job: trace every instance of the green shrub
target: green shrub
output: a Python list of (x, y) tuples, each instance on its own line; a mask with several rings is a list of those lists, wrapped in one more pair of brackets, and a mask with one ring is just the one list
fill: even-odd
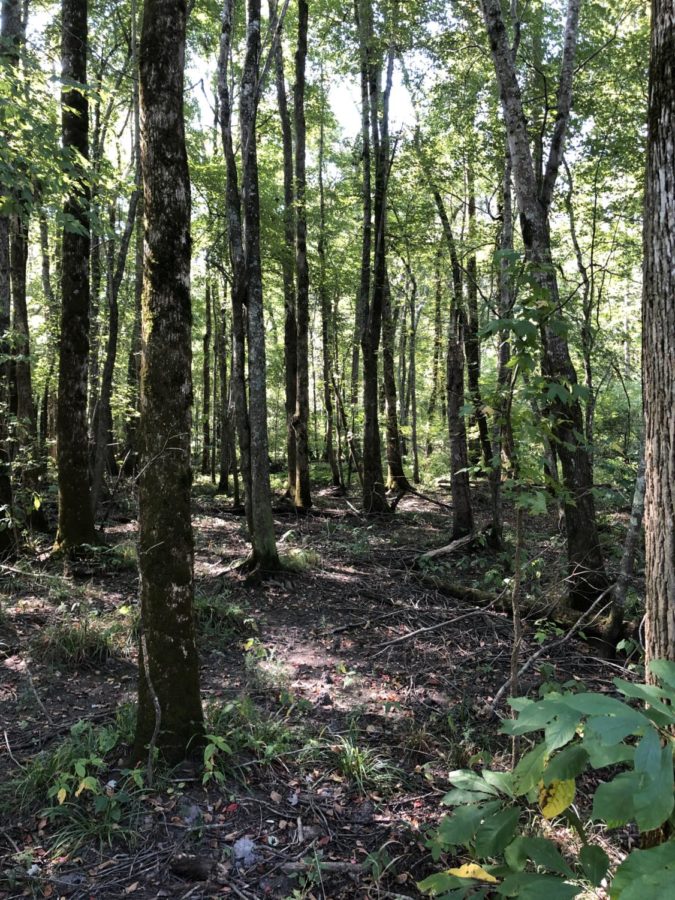
[[(674, 819), (673, 763), (675, 712), (675, 663), (656, 660), (650, 668), (661, 685), (634, 684), (615, 678), (615, 687), (627, 699), (621, 700), (601, 693), (552, 691), (538, 701), (521, 698), (510, 701), (518, 716), (502, 725), (503, 733), (516, 737), (544, 731), (542, 739), (523, 756), (512, 772), (459, 770), (449, 775), (453, 788), (442, 801), (454, 811), (443, 819), (428, 843), (435, 861), (449, 851), (467, 856), (469, 862), (429, 877), (417, 886), (426, 894), (448, 898), (503, 896), (524, 900), (572, 898), (599, 886), (608, 876), (609, 861), (603, 849), (590, 842), (582, 822), (573, 808), (577, 778), (588, 770), (621, 769), (610, 780), (601, 782), (593, 794), (592, 819), (614, 829), (634, 821), (641, 832), (655, 831)], [(610, 892), (611, 900), (631, 900), (671, 896), (675, 869), (675, 839), (648, 850), (633, 850), (615, 873)], [(524, 832), (523, 813), (536, 807), (549, 820), (562, 816), (578, 834), (582, 845), (577, 858), (565, 860), (553, 839)], [(637, 708), (628, 702), (632, 699), (648, 705)]]

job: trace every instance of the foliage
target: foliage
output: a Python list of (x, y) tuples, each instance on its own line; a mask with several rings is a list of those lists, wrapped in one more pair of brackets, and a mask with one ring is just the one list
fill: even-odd
[[(613, 829), (634, 822), (642, 833), (655, 831), (673, 820), (674, 799), (673, 780), (675, 664), (664, 660), (652, 662), (651, 673), (661, 684), (635, 684), (616, 678), (613, 683), (624, 699), (594, 692), (552, 691), (536, 702), (522, 697), (510, 701), (518, 716), (504, 723), (501, 731), (515, 738), (543, 731), (545, 736), (523, 756), (512, 772), (458, 770), (450, 775), (453, 788), (442, 801), (454, 811), (443, 819), (428, 843), (434, 859), (460, 848), (473, 862), (429, 877), (417, 886), (426, 894), (450, 897), (486, 896), (490, 890), (507, 897), (574, 897), (601, 884), (608, 875), (609, 859), (600, 847), (592, 843), (574, 806), (577, 780), (590, 770), (610, 769), (611, 779), (600, 782), (594, 793), (591, 818)], [(675, 840), (649, 849), (632, 851), (614, 874), (610, 894), (612, 900), (665, 896), (675, 867)], [(523, 824), (523, 814), (536, 808), (547, 821), (562, 816), (576, 832), (581, 844), (575, 859), (567, 862), (554, 839), (532, 834)], [(630, 703), (631, 699), (647, 704), (639, 709)]]
[(116, 768), (113, 761), (132, 737), (133, 709), (122, 707), (114, 724), (97, 726), (85, 720), (75, 723), (71, 728), (68, 737), (51, 750), (38, 753), (18, 774), (0, 785), (0, 800), (5, 810), (16, 814), (39, 811), (41, 815), (55, 822), (57, 826), (52, 847), (72, 849), (93, 838), (102, 843), (110, 843), (117, 838), (132, 840), (145, 790), (143, 769)]

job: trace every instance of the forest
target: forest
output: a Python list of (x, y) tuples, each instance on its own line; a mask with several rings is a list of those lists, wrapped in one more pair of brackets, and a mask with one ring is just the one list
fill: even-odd
[(450, 898), (671, 900), (675, 870), (675, 0), (0, 0), (0, 898), (216, 898), (303, 900)]

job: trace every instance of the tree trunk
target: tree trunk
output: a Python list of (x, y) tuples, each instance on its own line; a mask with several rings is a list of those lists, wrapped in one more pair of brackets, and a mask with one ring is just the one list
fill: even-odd
[(675, 117), (675, 10), (670, 0), (652, 0), (652, 19), (644, 246), (643, 329), (643, 382), (644, 386), (646, 487), (645, 502), (646, 565), (646, 661), (662, 658), (675, 660), (675, 284)]
[(333, 380), (334, 362), (332, 349), (334, 330), (331, 326), (332, 310), (326, 279), (326, 238), (325, 215), (324, 164), (325, 132), (324, 122), (326, 95), (322, 72), (322, 100), (320, 124), (318, 177), (319, 189), (319, 230), (317, 248), (319, 263), (319, 282), (318, 287), (322, 332), (322, 360), (324, 407), (326, 416), (325, 437), (325, 458), (330, 467), (333, 487), (342, 487), (342, 480), (338, 457), (335, 450), (333, 438), (334, 424), (333, 389)]
[(205, 330), (203, 338), (203, 365), (202, 370), (203, 392), (202, 423), (202, 446), (201, 475), (208, 475), (210, 470), (211, 438), (210, 426), (211, 406), (211, 378), (210, 363), (212, 328), (211, 299), (211, 284), (207, 279), (205, 305)]
[(232, 277), (231, 293), (232, 315), (232, 370), (230, 388), (236, 419), (236, 429), (239, 443), (241, 467), (244, 485), (246, 513), (249, 533), (252, 540), (254, 529), (252, 502), (250, 453), (250, 426), (247, 400), (245, 366), (245, 303), (246, 279), (241, 207), (236, 160), (232, 134), (232, 114), (228, 76), (232, 37), (234, 0), (224, 0), (218, 68), (218, 89), (221, 114), (221, 131), (226, 167), (226, 199), (228, 240)]
[[(293, 425), (297, 396), (297, 366), (298, 362), (294, 260), (296, 235), (293, 178), (293, 147), (291, 118), (289, 113), (281, 42), (277, 41), (274, 48), (274, 58), (278, 107), (281, 127), (283, 163), (284, 207), (284, 240), (282, 256), (282, 274), (284, 301), (284, 345), (286, 436), (288, 481), (288, 495), (295, 497), (296, 473), (296, 453), (295, 432)], [(278, 27), (277, 2), (273, 0), (270, 4), (270, 26), (273, 31)]]
[(139, 511), (142, 632), (138, 706), (133, 756), (141, 758), (152, 741), (168, 763), (175, 763), (197, 749), (193, 740), (204, 732), (199, 687), (199, 668), (193, 617), (193, 540), (190, 513), (191, 464), (190, 459), (191, 412), (190, 189), (183, 119), (183, 81), (186, 11), (186, 0), (145, 0), (140, 52), (142, 127), (142, 169), (144, 193), (145, 233), (143, 309), (143, 349), (141, 383), (141, 435), (143, 450), (143, 468), (139, 488)]
[[(364, 378), (363, 503), (366, 514), (378, 514), (390, 512), (386, 498), (381, 456), (378, 401), (378, 360), (386, 286), (386, 199), (389, 163), (387, 122), (388, 108), (388, 91), (384, 92), (381, 115), (380, 102), (381, 67), (378, 60), (373, 31), (373, 17), (371, 0), (360, 0), (360, 42), (367, 61), (370, 138), (375, 164), (375, 185), (373, 206), (375, 243), (374, 251), (372, 289), (366, 303), (361, 344), (363, 358)], [(391, 84), (393, 53), (389, 53), (387, 84)], [(369, 187), (364, 176), (364, 223), (365, 217), (366, 191)], [(364, 246), (363, 261), (367, 258)]]
[(529, 141), (529, 135), (513, 58), (499, 0), (482, 0), (483, 12), (499, 86), (509, 145), (526, 255), (534, 276), (547, 296), (550, 315), (542, 320), (541, 329), (544, 353), (543, 374), (552, 383), (560, 385), (562, 397), (557, 396), (550, 406), (555, 418), (553, 427), (567, 495), (565, 510), (569, 571), (569, 599), (575, 608), (586, 608), (607, 585), (596, 522), (591, 468), (588, 448), (583, 438), (583, 417), (579, 399), (575, 392), (577, 378), (566, 341), (549, 320), (561, 313), (556, 272), (552, 259), (548, 215), (561, 160), (571, 105), (572, 83), (580, 0), (569, 0), (559, 87), (557, 115), (541, 185), (537, 183)]
[(25, 212), (11, 216), (10, 231), (10, 249), (13, 319), (14, 350), (16, 357), (14, 376), (16, 385), (18, 432), (21, 444), (36, 436), (36, 412), (33, 398), (28, 313), (27, 308), (26, 287), (28, 252), (28, 214)]
[(246, 54), (242, 73), (240, 109), (242, 157), (242, 208), (243, 212), (247, 318), (250, 441), (250, 481), (252, 536), (254, 560), (261, 570), (270, 571), (279, 567), (271, 505), (267, 419), (265, 330), (263, 315), (263, 290), (260, 251), (260, 207), (257, 154), (257, 124), (261, 17), (259, 0), (249, 0), (248, 7)]
[(295, 505), (297, 509), (306, 509), (312, 506), (310, 485), (308, 437), (309, 413), (309, 271), (307, 257), (306, 165), (305, 78), (308, 24), (308, 0), (298, 0), (298, 36), (295, 63), (294, 113), (296, 146), (295, 159), (296, 229), (296, 269), (297, 285), (296, 308), (297, 340), (297, 387), (296, 406), (293, 421), (296, 449)]
[[(121, 239), (116, 263), (111, 245), (109, 253), (107, 287), (106, 291), (108, 306), (108, 334), (97, 413), (94, 420), (96, 425), (95, 442), (95, 457), (92, 480), (92, 511), (95, 519), (100, 498), (106, 462), (110, 457), (112, 449), (111, 445), (112, 417), (111, 406), (114, 372), (117, 355), (119, 327), (119, 310), (118, 299), (124, 273), (129, 246), (133, 232), (139, 194), (136, 188), (130, 198), (125, 229)], [(114, 219), (114, 204), (111, 208), (111, 219)]]
[(471, 533), (474, 527), (468, 470), (468, 461), (465, 419), (461, 411), (464, 404), (464, 374), (463, 329), (461, 311), (456, 308), (451, 309), (449, 333), (448, 334), (446, 393), (447, 397), (447, 414), (450, 444), (451, 485), (453, 504), (453, 526), (452, 539), (455, 540)]
[[(432, 362), (432, 384), (427, 409), (428, 421), (427, 425), (428, 431), (432, 429), (438, 403), (439, 394), (442, 394), (441, 363), (443, 355), (442, 301), (443, 291), (443, 282), (441, 268), (443, 254), (441, 245), (439, 245), (435, 258), (434, 272), (435, 284), (434, 315), (434, 340)], [(431, 437), (427, 436), (426, 457), (431, 455), (433, 447)], [(441, 409), (445, 408), (445, 404), (441, 404)]]
[[(641, 440), (638, 466), (630, 517), (625, 539), (618, 577), (613, 591), (611, 617), (608, 632), (608, 638), (613, 645), (621, 633), (624, 617), (624, 611), (628, 589), (634, 570), (634, 560), (642, 527), (645, 497), (645, 465), (644, 442)], [(615, 648), (611, 646), (610, 651)]]
[(478, 427), (480, 448), (483, 462), (487, 469), (491, 465), (492, 453), (487, 419), (484, 411), (480, 389), (480, 376), (481, 368), (478, 307), (478, 279), (476, 248), (476, 212), (475, 179), (472, 161), (468, 169), (468, 214), (469, 226), (468, 235), (470, 247), (466, 273), (467, 291), (467, 316), (465, 338), (465, 350), (467, 361), (467, 370), (469, 394), (474, 410), (475, 421)]
[(17, 544), (16, 533), (13, 523), (13, 496), (11, 478), (11, 463), (8, 438), (9, 434), (8, 417), (10, 370), (10, 359), (8, 335), (10, 324), (11, 293), (10, 276), (9, 219), (5, 216), (0, 216), (0, 560), (13, 555)]
[(385, 283), (382, 318), (382, 367), (386, 409), (386, 453), (388, 468), (388, 488), (403, 492), (411, 488), (403, 468), (401, 449), (401, 438), (398, 420), (394, 354), (395, 324), (391, 306), (391, 293), (388, 274), (385, 274)]
[(87, 0), (62, 0), (62, 136), (64, 151), (70, 155), (75, 175), (64, 209), (67, 218), (77, 223), (79, 229), (63, 228), (61, 292), (62, 300), (60, 338), (57, 426), (57, 452), (59, 495), (59, 519), (56, 547), (67, 551), (82, 544), (94, 544), (96, 539), (91, 502), (87, 418), (87, 383), (89, 340), (89, 261), (90, 239), (88, 204), (89, 190), (81, 161), (88, 158), (88, 98), (79, 87), (87, 84), (86, 66), (88, 33)]

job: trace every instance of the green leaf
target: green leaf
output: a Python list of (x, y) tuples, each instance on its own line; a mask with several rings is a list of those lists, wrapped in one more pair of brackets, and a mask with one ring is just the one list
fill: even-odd
[(656, 772), (659, 768), (661, 757), (661, 744), (659, 736), (654, 729), (649, 729), (639, 743), (636, 749), (634, 759), (634, 767), (636, 771), (641, 771), (648, 774)]
[(634, 803), (634, 797), (640, 788), (640, 776), (633, 772), (626, 772), (618, 775), (611, 782), (600, 784), (596, 790), (593, 803), (593, 818), (605, 821), (608, 827), (613, 828), (627, 823), (635, 818)]
[(526, 794), (540, 782), (544, 769), (544, 760), (547, 752), (545, 744), (540, 744), (522, 757), (514, 771), (514, 792), (516, 796), (521, 796)]
[(583, 743), (584, 749), (588, 752), (590, 765), (594, 768), (597, 769), (626, 762), (630, 762), (634, 759), (635, 747), (623, 744), (608, 747), (601, 744), (597, 738), (590, 737), (585, 737)]
[(476, 852), (479, 857), (492, 857), (500, 854), (511, 841), (520, 817), (520, 808), (512, 807), (503, 810), (485, 819), (476, 833)]
[(498, 889), (499, 894), (508, 897), (516, 897), (520, 900), (560, 900), (570, 900), (582, 892), (583, 888), (568, 883), (557, 877), (550, 875), (540, 875), (535, 873), (521, 872), (507, 877)]
[(589, 761), (589, 756), (585, 747), (575, 744), (564, 749), (555, 755), (549, 762), (543, 774), (544, 783), (548, 785), (555, 780), (564, 781), (574, 779), (584, 771)]
[(580, 715), (570, 710), (565, 710), (545, 727), (545, 741), (548, 752), (551, 752), (564, 746), (570, 742), (575, 736), (577, 727), (580, 721)]
[(604, 850), (596, 845), (585, 844), (582, 848), (580, 854), (580, 861), (585, 874), (593, 886), (599, 886), (606, 875), (609, 867), (609, 859)]
[(661, 660), (655, 660), (651, 662), (649, 667), (651, 672), (659, 678), (663, 682), (675, 690), (675, 662), (663, 659)]
[[(675, 800), (673, 792), (673, 756), (671, 744), (668, 744), (660, 750), (659, 759), (654, 769), (647, 772), (640, 773), (640, 788), (634, 799), (635, 819), (641, 831), (651, 831), (661, 826), (670, 816), (673, 810)], [(637, 758), (640, 747), (636, 751), (636, 770), (637, 768)]]
[(505, 857), (510, 867), (522, 871), (528, 859), (532, 860), (535, 864), (568, 877), (574, 877), (574, 872), (562, 857), (554, 843), (547, 839), (540, 837), (527, 837), (519, 836), (506, 848)]
[(640, 714), (631, 715), (631, 710), (626, 706), (626, 715), (607, 716), (603, 715), (589, 718), (587, 722), (587, 731), (596, 735), (600, 743), (607, 746), (615, 745), (628, 736), (639, 732), (647, 727), (651, 727), (651, 723), (645, 717)]
[(475, 773), (470, 770), (456, 770), (449, 773), (448, 780), (457, 788), (496, 795), (498, 793), (496, 788), (489, 784), (484, 780), (483, 776)]
[(675, 841), (669, 841), (656, 847), (645, 850), (634, 850), (619, 867), (611, 885), (610, 896), (611, 900), (671, 900), (675, 881)]
[[(468, 806), (460, 807), (451, 814), (443, 818), (439, 824), (438, 833), (439, 840), (447, 846), (453, 846), (461, 844), (467, 844), (471, 842), (481, 822), (486, 816), (491, 814), (501, 807), (497, 802), (486, 806)], [(489, 811), (487, 807), (493, 807)]]

